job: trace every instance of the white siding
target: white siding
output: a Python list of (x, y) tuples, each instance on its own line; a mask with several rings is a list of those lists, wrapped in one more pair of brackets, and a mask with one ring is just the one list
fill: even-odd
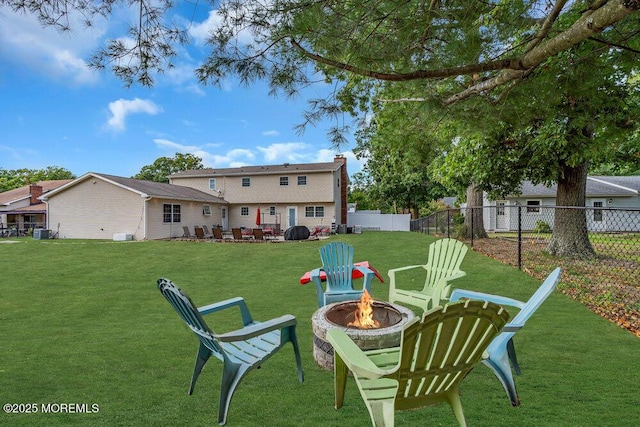
[[(216, 177), (216, 186), (222, 193), (221, 197), (231, 204), (244, 204), (248, 203), (261, 204), (269, 204), (287, 203), (291, 204), (310, 203), (334, 203), (334, 181), (332, 172), (308, 172), (304, 173), (287, 173), (268, 175), (255, 175), (224, 177)], [(219, 193), (209, 190), (209, 177), (188, 178), (173, 178), (171, 184), (187, 186), (215, 195)], [(307, 185), (298, 185), (297, 177), (302, 175), (306, 176)], [(250, 187), (242, 187), (242, 177), (250, 178)], [(285, 186), (280, 186), (280, 177), (288, 177), (289, 185)]]
[[(187, 226), (191, 234), (195, 234), (194, 227), (206, 225), (211, 232), (212, 225), (221, 225), (221, 214), (220, 205), (216, 204), (209, 204), (211, 207), (211, 215), (207, 216), (203, 214), (203, 205), (208, 203), (173, 200), (151, 199), (147, 205), (147, 217), (148, 223), (147, 238), (152, 240), (183, 236), (183, 226)], [(163, 223), (164, 213), (163, 208), (164, 204), (178, 204), (181, 208), (181, 221), (178, 223)]]
[(101, 179), (89, 178), (51, 197), (48, 202), (48, 227), (54, 233), (59, 232), (58, 238), (112, 239), (114, 233), (125, 233), (132, 234), (135, 239), (142, 239), (144, 235), (144, 199), (138, 194), (106, 182)]
[[(244, 227), (251, 228), (256, 227), (256, 217), (258, 206), (261, 211), (262, 223), (270, 224), (279, 223), (284, 231), (287, 227), (287, 207), (297, 206), (297, 224), (311, 228), (320, 225), (331, 225), (338, 215), (340, 190), (337, 186), (339, 174), (330, 171), (301, 173), (297, 172), (262, 175), (254, 175), (223, 177), (219, 176), (215, 177), (217, 190), (221, 191), (220, 197), (224, 198), (229, 204), (229, 227)], [(173, 178), (171, 184), (187, 186), (218, 196), (217, 192), (209, 190), (209, 176), (201, 177)], [(316, 207), (320, 206), (324, 207), (324, 217), (306, 217), (305, 213), (308, 206)], [(250, 178), (250, 187), (242, 187), (242, 177)], [(298, 185), (298, 176), (306, 176), (306, 185)], [(249, 216), (241, 216), (241, 207), (249, 207)], [(280, 186), (280, 177), (288, 177), (288, 185)], [(276, 209), (276, 215), (270, 215), (270, 209), (273, 205)]]

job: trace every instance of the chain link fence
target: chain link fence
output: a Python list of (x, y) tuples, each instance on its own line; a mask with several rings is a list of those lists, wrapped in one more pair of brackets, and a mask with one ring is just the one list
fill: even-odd
[[(557, 266), (564, 268), (559, 290), (584, 304), (597, 313), (640, 336), (640, 209), (604, 208), (586, 208), (547, 206), (508, 206), (504, 205), (444, 210), (411, 222), (411, 230), (438, 236), (458, 238), (469, 244), (474, 250), (516, 267), (541, 280)], [(585, 221), (589, 243), (594, 252), (591, 257), (571, 257), (554, 255), (552, 243), (555, 219), (564, 211), (571, 210)], [(564, 236), (565, 240), (582, 239), (583, 231), (581, 236)], [(483, 235), (485, 231), (487, 238), (469, 237)]]

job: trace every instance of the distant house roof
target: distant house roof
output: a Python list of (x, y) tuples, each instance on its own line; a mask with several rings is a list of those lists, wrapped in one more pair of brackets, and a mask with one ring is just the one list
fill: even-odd
[(249, 175), (260, 175), (279, 174), (291, 172), (298, 173), (306, 173), (336, 171), (341, 167), (343, 163), (335, 162), (328, 162), (324, 163), (316, 163), (294, 164), (285, 163), (278, 165), (254, 166), (245, 166), (234, 168), (203, 169), (184, 171), (173, 174), (169, 178), (194, 177), (207, 177)]
[(42, 200), (46, 200), (50, 197), (88, 179), (93, 178), (101, 179), (131, 191), (138, 193), (142, 197), (148, 197), (165, 199), (194, 201), (212, 203), (226, 204), (227, 202), (223, 199), (190, 187), (134, 179), (104, 174), (90, 172), (73, 181), (42, 196)]
[[(640, 195), (640, 176), (587, 176), (586, 195), (589, 197), (636, 196)], [(557, 187), (556, 183), (549, 187), (547, 187), (541, 184), (535, 185), (528, 181), (524, 181), (521, 187), (522, 192), (520, 196), (510, 196), (513, 197), (556, 197)]]
[(450, 197), (444, 197), (440, 199), (446, 206), (450, 207), (454, 207), (457, 199), (457, 197), (452, 196)]
[[(0, 205), (4, 205), (7, 206), (18, 201), (26, 199), (31, 197), (30, 190), (32, 184), (24, 186), (0, 193)], [(44, 194), (72, 181), (70, 178), (65, 180), (54, 180), (40, 181), (33, 184), (42, 187), (42, 192)]]

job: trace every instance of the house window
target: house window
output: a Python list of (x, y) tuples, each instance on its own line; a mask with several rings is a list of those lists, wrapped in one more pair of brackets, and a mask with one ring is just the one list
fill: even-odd
[(596, 222), (602, 222), (603, 220), (603, 210), (598, 208), (603, 208), (603, 202), (599, 201), (594, 201), (593, 204), (593, 221)]
[(298, 176), (297, 179), (297, 184), (300, 186), (306, 186), (307, 184), (307, 177), (305, 176)]
[(541, 203), (540, 200), (527, 200), (526, 205), (527, 203), (527, 208), (526, 212), (529, 213), (539, 213), (540, 211), (540, 207)]
[(241, 213), (240, 211), (241, 216), (249, 216), (249, 207), (241, 207)]
[(286, 177), (280, 177), (280, 186), (288, 186), (288, 177), (284, 176)]
[(203, 215), (208, 216), (212, 215), (211, 214), (211, 209), (210, 205), (203, 205)]
[(248, 177), (243, 177), (242, 180), (242, 187), (250, 187), (251, 183), (250, 178)]
[(324, 217), (324, 207), (322, 206), (309, 206), (305, 207), (305, 217)]
[(36, 223), (37, 218), (35, 214), (25, 214), (24, 217), (24, 228), (28, 230), (29, 229), (35, 229), (37, 224)]
[(276, 208), (275, 206), (271, 206), (270, 208), (269, 206), (269, 215), (274, 216), (276, 215)]
[(181, 222), (181, 205), (177, 204), (163, 204), (163, 223), (177, 223)]
[(209, 190), (216, 190), (216, 180), (215, 178), (211, 178), (210, 180), (209, 178)]

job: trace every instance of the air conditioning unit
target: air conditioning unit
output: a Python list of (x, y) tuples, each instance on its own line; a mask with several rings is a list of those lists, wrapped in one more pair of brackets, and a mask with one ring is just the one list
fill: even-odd
[(49, 234), (50, 230), (44, 229), (34, 229), (33, 232), (33, 238), (37, 240), (49, 239)]
[(128, 233), (115, 233), (113, 236), (113, 241), (129, 241), (133, 240), (133, 235)]

